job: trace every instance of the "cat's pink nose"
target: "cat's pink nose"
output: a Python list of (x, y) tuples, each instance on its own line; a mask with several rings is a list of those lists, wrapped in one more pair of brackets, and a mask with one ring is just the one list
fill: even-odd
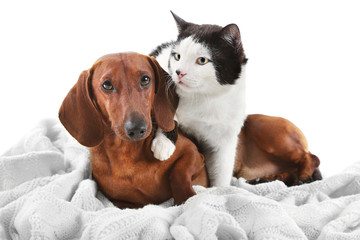
[(178, 76), (179, 79), (183, 78), (186, 74), (187, 73), (183, 73), (179, 70), (177, 70), (175, 71)]

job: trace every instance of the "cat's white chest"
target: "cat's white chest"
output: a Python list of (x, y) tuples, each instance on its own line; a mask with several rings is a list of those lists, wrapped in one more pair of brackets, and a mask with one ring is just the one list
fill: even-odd
[(232, 139), (236, 138), (241, 129), (244, 120), (246, 116), (245, 113), (245, 95), (240, 86), (234, 85), (236, 86), (231, 86), (233, 89), (221, 96), (213, 98), (198, 96), (195, 98), (187, 98), (181, 97), (176, 114), (177, 119), (183, 131), (195, 137), (199, 142), (205, 142), (215, 148)]

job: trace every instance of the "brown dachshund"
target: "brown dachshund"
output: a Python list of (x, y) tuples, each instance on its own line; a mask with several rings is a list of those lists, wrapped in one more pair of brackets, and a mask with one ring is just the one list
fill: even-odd
[(127, 207), (134, 208), (141, 207), (149, 203), (156, 204), (173, 197), (175, 204), (180, 204), (195, 194), (192, 185), (209, 186), (203, 156), (198, 152), (197, 147), (189, 140), (179, 133), (176, 145), (176, 150), (169, 160), (161, 162), (154, 158), (150, 148), (154, 133), (153, 117), (160, 128), (168, 132), (176, 128), (173, 119), (175, 109), (170, 107), (165, 91), (165, 74), (154, 58), (134, 53), (108, 54), (101, 58), (87, 71), (82, 72), (77, 82), (65, 98), (59, 112), (60, 120), (69, 133), (82, 144), (90, 148), (90, 157), (93, 176), (102, 192), (117, 206), (122, 208)]
[(248, 116), (238, 137), (239, 141), (237, 151), (237, 157), (234, 170), (234, 176), (238, 178), (242, 177), (248, 180), (249, 183), (255, 184), (268, 181), (279, 180), (283, 181), (286, 185), (291, 186), (323, 179), (318, 168), (320, 163), (319, 159), (308, 151), (308, 145), (305, 137), (301, 131), (291, 122), (283, 118), (255, 114)]

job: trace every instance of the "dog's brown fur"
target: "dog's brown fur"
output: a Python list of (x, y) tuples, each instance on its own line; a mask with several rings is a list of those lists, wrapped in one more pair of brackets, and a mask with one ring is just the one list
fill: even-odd
[[(172, 131), (175, 127), (173, 119), (175, 112), (176, 100), (170, 104), (166, 91), (165, 74), (154, 58), (134, 53), (109, 54), (101, 58), (88, 70), (82, 72), (77, 82), (65, 98), (59, 112), (59, 118), (69, 133), (82, 144), (89, 147), (93, 175), (98, 184), (101, 191), (118, 207), (141, 207), (150, 203), (156, 204), (173, 197), (175, 204), (180, 204), (195, 194), (192, 185), (201, 185), (207, 187), (209, 183), (204, 165), (204, 158), (193, 143), (179, 132), (174, 154), (167, 161), (160, 161), (154, 158), (150, 148), (154, 133), (153, 122), (165, 131)], [(248, 116), (240, 134), (234, 173), (235, 178), (243, 177), (253, 184), (280, 179), (290, 186), (321, 179), (321, 175), (318, 167), (320, 162), (318, 158), (309, 152), (306, 139), (302, 132), (292, 123), (286, 119), (256, 114)], [(133, 141), (126, 131), (125, 126), (127, 122), (131, 122), (134, 117), (144, 121), (147, 127), (146, 131), (142, 137)], [(140, 87), (139, 80), (144, 74), (149, 76), (152, 80), (150, 86), (145, 88)], [(101, 86), (107, 78), (111, 80), (115, 90), (110, 92), (104, 91)]]
[[(154, 158), (150, 148), (154, 133), (152, 119), (154, 117), (157, 125), (166, 131), (172, 131), (175, 127), (173, 119), (174, 113), (174, 108), (170, 107), (165, 91), (165, 81), (163, 71), (154, 58), (134, 53), (109, 54), (101, 58), (87, 71), (82, 72), (78, 81), (70, 91), (64, 100), (59, 112), (59, 118), (71, 135), (84, 145), (90, 147), (90, 154), (93, 176), (102, 192), (118, 207), (141, 207), (149, 203), (158, 204), (174, 196), (174, 204), (180, 204), (195, 194), (192, 185), (208, 186), (208, 181), (204, 163), (204, 157), (198, 152), (197, 148), (190, 140), (179, 134), (176, 144), (176, 150), (170, 159), (162, 162)], [(135, 119), (141, 119), (146, 123), (147, 129), (143, 136), (135, 141), (125, 130), (125, 126)], [(105, 80), (111, 80), (115, 91), (106, 92), (101, 87)], [(148, 87), (140, 87), (140, 78), (145, 75), (149, 76), (152, 80)]]
[(319, 158), (308, 151), (308, 146), (307, 141), (303, 133), (291, 122), (283, 118), (255, 114), (248, 116), (239, 135), (239, 141), (237, 149), (237, 157), (234, 170), (234, 177), (242, 177), (254, 184), (268, 181), (279, 180), (283, 181), (288, 186), (296, 185), (321, 179), (322, 178), (318, 167), (320, 163)]

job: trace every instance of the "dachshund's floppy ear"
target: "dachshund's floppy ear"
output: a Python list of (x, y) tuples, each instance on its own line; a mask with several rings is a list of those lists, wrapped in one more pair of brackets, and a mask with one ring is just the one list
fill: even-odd
[(154, 57), (151, 56), (149, 59), (154, 71), (156, 77), (155, 82), (155, 98), (153, 106), (153, 112), (157, 123), (160, 128), (165, 132), (169, 132), (175, 129), (174, 117), (178, 103), (179, 99), (173, 88), (167, 88), (167, 81), (171, 81), (171, 78), (166, 71), (164, 71)]
[(91, 96), (91, 72), (87, 71), (83, 71), (80, 75), (78, 81), (72, 88), (64, 99), (59, 111), (59, 118), (61, 122), (70, 134), (81, 144), (88, 147), (92, 147), (97, 145), (103, 140), (104, 131), (101, 117), (93, 103)]

